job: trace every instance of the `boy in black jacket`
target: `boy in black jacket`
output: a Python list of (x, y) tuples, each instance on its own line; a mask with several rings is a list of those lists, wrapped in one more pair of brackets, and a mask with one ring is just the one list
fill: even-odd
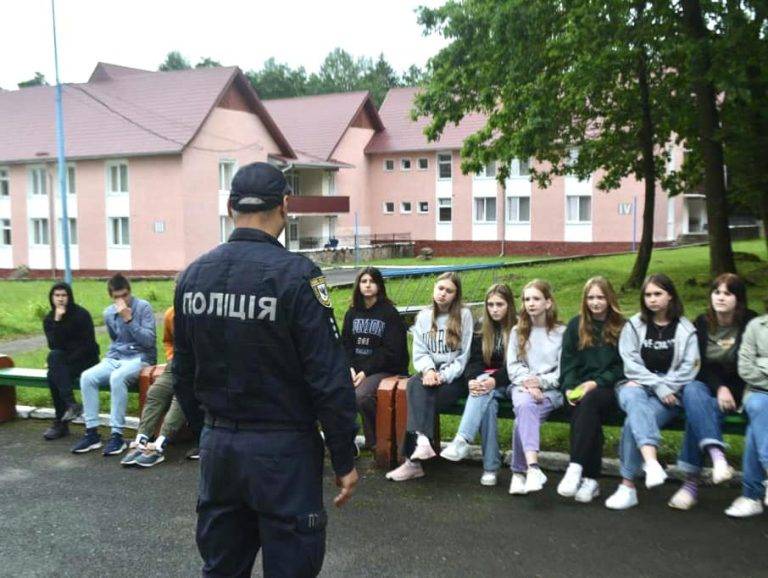
[(82, 407), (74, 401), (73, 382), (83, 371), (99, 362), (99, 347), (96, 341), (93, 321), (89, 311), (75, 303), (71, 287), (66, 283), (61, 282), (54, 284), (49, 293), (50, 311), (42, 321), (50, 352), (47, 359), (48, 369), (48, 382), (55, 410), (56, 418), (52, 425), (44, 434), (45, 439), (51, 440), (60, 438), (69, 434), (67, 423), (82, 414)]

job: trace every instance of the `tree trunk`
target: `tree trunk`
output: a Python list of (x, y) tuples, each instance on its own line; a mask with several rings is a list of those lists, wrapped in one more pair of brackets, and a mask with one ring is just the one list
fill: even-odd
[[(654, 128), (651, 111), (647, 66), (647, 58), (645, 47), (641, 44), (638, 50), (637, 70), (642, 112), (641, 128), (639, 134), (639, 145), (642, 152), (642, 171), (644, 182), (644, 195), (642, 233), (640, 243), (633, 268), (624, 286), (628, 288), (640, 288), (647, 273), (652, 254), (653, 246), (655, 202), (655, 188), (656, 182), (654, 149), (653, 142)], [(638, 11), (638, 22), (642, 19), (643, 7), (640, 3), (637, 7)], [(637, 210), (636, 203), (633, 211)], [(638, 216), (633, 214), (635, 220)]]
[(683, 18), (686, 31), (693, 43), (691, 58), (692, 88), (694, 92), (699, 136), (704, 172), (704, 185), (708, 223), (710, 263), (710, 271), (713, 277), (725, 272), (736, 272), (728, 223), (728, 206), (726, 195), (724, 172), (724, 158), (722, 145), (717, 136), (720, 125), (714, 85), (708, 79), (711, 67), (707, 32), (699, 0), (682, 0)]

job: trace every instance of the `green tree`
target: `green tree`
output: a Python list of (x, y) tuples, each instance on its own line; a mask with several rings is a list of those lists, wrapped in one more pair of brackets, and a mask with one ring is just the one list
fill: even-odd
[(25, 88), (35, 86), (48, 86), (48, 83), (43, 73), (39, 72), (35, 72), (35, 74), (33, 78), (29, 80), (18, 83), (18, 88)]
[(172, 51), (167, 54), (165, 61), (159, 65), (158, 70), (161, 71), (184, 70), (192, 68), (188, 60), (177, 51)]
[(416, 65), (412, 65), (402, 74), (401, 83), (402, 86), (417, 86), (421, 84), (424, 79), (424, 71)]
[(218, 67), (222, 66), (221, 63), (208, 57), (203, 57), (195, 66), (195, 68), (199, 68)]
[(381, 105), (388, 90), (399, 85), (399, 78), (397, 74), (385, 58), (383, 53), (381, 53), (376, 61), (359, 81), (360, 87), (370, 91), (372, 99), (377, 107)]
[(276, 62), (274, 58), (269, 58), (264, 64), (262, 69), (258, 71), (248, 71), (246, 75), (261, 98), (267, 99), (300, 96), (307, 93), (307, 76), (304, 68), (292, 69), (286, 64)]

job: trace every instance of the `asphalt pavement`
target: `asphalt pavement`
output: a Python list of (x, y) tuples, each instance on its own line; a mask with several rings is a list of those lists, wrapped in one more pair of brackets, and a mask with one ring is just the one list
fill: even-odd
[[(399, 484), (387, 481), (365, 456), (358, 463), (362, 483), (350, 504), (338, 511), (329, 503), (335, 493), (330, 468), (326, 468), (325, 487), (330, 516), (327, 553), (322, 576), (474, 577), (479, 576), (768, 576), (768, 514), (747, 520), (730, 520), (722, 512), (739, 491), (735, 489), (703, 488), (698, 508), (686, 513), (672, 511), (664, 504), (676, 487), (671, 484), (653, 492), (640, 491), (641, 506), (618, 514), (604, 508), (600, 500), (586, 506), (558, 497), (554, 490), (561, 473), (552, 473), (544, 492), (524, 497), (507, 495), (508, 471), (502, 472), (499, 487), (480, 487), (481, 465), (474, 463), (453, 464), (436, 459), (426, 465), (426, 478)], [(199, 576), (201, 565), (194, 540), (197, 463), (184, 461), (185, 444), (170, 447), (166, 462), (151, 469), (121, 468), (117, 458), (104, 458), (98, 451), (78, 457), (68, 452), (76, 437), (46, 443), (40, 435), (50, 422), (41, 420), (17, 420), (0, 426), (0, 576), (155, 577)], [(600, 482), (604, 496), (613, 490), (618, 480), (609, 477)], [(254, 576), (261, 576), (259, 558)]]

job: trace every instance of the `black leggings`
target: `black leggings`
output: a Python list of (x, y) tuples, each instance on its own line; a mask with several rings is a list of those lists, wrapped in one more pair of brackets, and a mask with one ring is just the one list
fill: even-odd
[(614, 388), (596, 388), (583, 397), (581, 401), (572, 409), (570, 436), (571, 462), (583, 465), (583, 477), (594, 478), (600, 476), (604, 440), (602, 424), (606, 422), (611, 415), (617, 412), (618, 407)]

